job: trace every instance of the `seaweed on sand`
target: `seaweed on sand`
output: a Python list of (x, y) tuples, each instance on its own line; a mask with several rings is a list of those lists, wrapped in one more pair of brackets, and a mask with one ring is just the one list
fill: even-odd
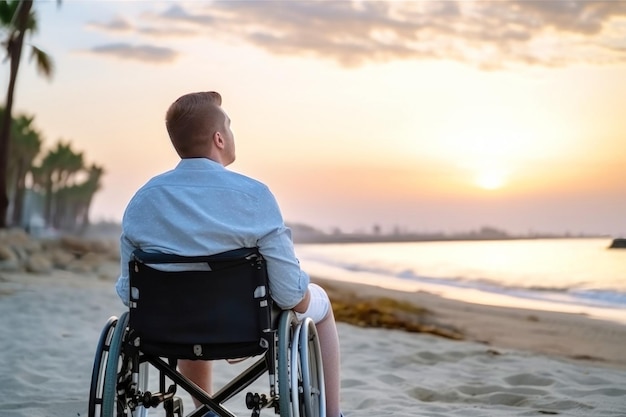
[(459, 330), (436, 322), (428, 310), (409, 302), (386, 297), (361, 297), (354, 293), (328, 284), (323, 285), (329, 295), (336, 320), (362, 327), (373, 327), (403, 330), (409, 332), (426, 333), (456, 340), (461, 340), (465, 337)]

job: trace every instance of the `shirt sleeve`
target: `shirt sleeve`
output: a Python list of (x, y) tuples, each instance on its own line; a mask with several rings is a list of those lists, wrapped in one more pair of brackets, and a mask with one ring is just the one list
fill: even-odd
[(301, 301), (307, 291), (310, 278), (300, 267), (300, 263), (296, 256), (290, 229), (285, 225), (277, 203), (273, 195), (267, 189), (267, 194), (258, 212), (260, 216), (259, 222), (266, 225), (267, 232), (258, 239), (258, 246), (261, 253), (266, 260), (270, 291), (273, 300), (283, 309), (291, 309)]
[(132, 245), (123, 232), (120, 241), (120, 275), (116, 283), (115, 289), (118, 295), (124, 304), (124, 305), (128, 306), (130, 298), (129, 277), (128, 265), (132, 252), (134, 249)]

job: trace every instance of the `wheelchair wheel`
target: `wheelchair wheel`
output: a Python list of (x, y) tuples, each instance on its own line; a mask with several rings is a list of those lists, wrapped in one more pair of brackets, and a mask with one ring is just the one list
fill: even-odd
[(326, 406), (325, 401), (324, 381), (321, 354), (316, 329), (312, 320), (307, 318), (299, 324), (293, 312), (285, 313), (281, 317), (279, 325), (278, 373), (280, 417), (325, 417)]
[(101, 415), (102, 399), (102, 388), (104, 376), (112, 335), (118, 318), (113, 316), (109, 318), (102, 331), (96, 350), (92, 373), (89, 399), (88, 410), (88, 417), (97, 417)]
[[(128, 322), (128, 314), (126, 311), (118, 320), (110, 338), (108, 353), (104, 367), (104, 378), (102, 384), (101, 412), (97, 417), (142, 417), (147, 415), (147, 411), (142, 407), (138, 407), (131, 409), (130, 405), (125, 396), (133, 382), (132, 377), (133, 362), (139, 358), (123, 354), (122, 348), (126, 338)], [(147, 367), (140, 366), (139, 385), (147, 384)]]
[(108, 356), (105, 368), (105, 373), (102, 392), (102, 410), (101, 417), (112, 417), (116, 416), (115, 412), (117, 409), (117, 400), (116, 389), (119, 364), (122, 354), (121, 350), (127, 328), (128, 320), (128, 313), (124, 313), (118, 320), (112, 335)]
[(325, 417), (326, 410), (325, 391), (325, 387), (321, 353), (317, 331), (314, 323), (310, 318), (306, 318), (300, 325), (298, 354), (300, 365), (300, 371), (302, 375), (302, 400), (304, 407), (306, 417)]
[(292, 389), (290, 372), (291, 364), (291, 356), (294, 332), (298, 324), (298, 321), (294, 312), (290, 311), (283, 311), (280, 316), (278, 330), (278, 345), (277, 354), (279, 403), (280, 417), (293, 417), (291, 394)]

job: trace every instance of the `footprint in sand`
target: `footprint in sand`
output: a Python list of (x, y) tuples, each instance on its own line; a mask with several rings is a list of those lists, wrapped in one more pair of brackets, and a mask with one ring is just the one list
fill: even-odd
[(543, 377), (532, 374), (524, 373), (520, 374), (514, 375), (504, 378), (504, 381), (513, 386), (551, 386), (556, 382), (552, 379)]

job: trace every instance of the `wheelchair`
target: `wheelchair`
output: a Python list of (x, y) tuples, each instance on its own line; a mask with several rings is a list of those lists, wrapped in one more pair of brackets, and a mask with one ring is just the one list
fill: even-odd
[[(88, 417), (145, 417), (149, 412), (170, 417), (235, 416), (223, 403), (240, 394), (255, 381), (267, 373), (269, 384), (266, 393), (246, 392), (244, 402), (252, 417), (260, 416), (261, 410), (270, 410), (282, 417), (325, 417), (326, 409), (324, 379), (319, 341), (314, 323), (310, 318), (299, 321), (291, 310), (281, 311), (274, 307), (270, 296), (265, 261), (256, 248), (243, 248), (215, 255), (188, 257), (135, 250), (129, 263), (130, 295), (129, 309), (119, 317), (112, 316), (105, 325), (99, 339), (94, 360), (89, 397)], [(201, 360), (237, 360), (249, 357), (254, 363), (211, 395), (196, 385), (177, 370), (177, 361), (182, 359)], [(203, 404), (185, 416), (179, 389)]]

